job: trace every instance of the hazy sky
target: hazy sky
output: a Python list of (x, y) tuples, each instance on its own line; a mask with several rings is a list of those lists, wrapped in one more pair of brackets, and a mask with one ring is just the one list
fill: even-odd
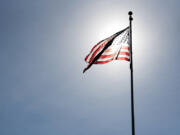
[(0, 74), (0, 135), (131, 135), (130, 94), (130, 80), (129, 63), (125, 61), (110, 62), (104, 65), (94, 65), (84, 74), (81, 73), (86, 64), (83, 59), (89, 52), (93, 45), (103, 39), (128, 26), (128, 10), (134, 11), (133, 32), (134, 74), (135, 112), (136, 135), (180, 135), (180, 75), (179, 71), (180, 67), (179, 59), (180, 41), (180, 19), (179, 8), (180, 2), (177, 0), (151, 0), (151, 1), (139, 0), (79, 0), (1, 0), (0, 9)]

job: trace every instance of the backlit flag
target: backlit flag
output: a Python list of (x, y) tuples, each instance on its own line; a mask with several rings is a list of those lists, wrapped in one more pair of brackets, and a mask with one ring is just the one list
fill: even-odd
[(89, 64), (88, 65), (83, 71), (83, 73), (88, 69), (94, 64), (104, 64), (112, 61), (113, 60), (121, 60), (130, 61), (130, 57), (129, 35), (129, 27), (128, 27), (121, 31), (120, 31), (105, 39), (96, 44), (91, 50), (89, 54), (85, 57), (85, 61)]

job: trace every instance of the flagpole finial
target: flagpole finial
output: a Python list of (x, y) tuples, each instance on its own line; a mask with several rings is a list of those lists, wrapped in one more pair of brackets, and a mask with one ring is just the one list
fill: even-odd
[(130, 15), (133, 15), (133, 13), (134, 12), (130, 11), (129, 10), (128, 15), (132, 16)]
[(131, 11), (128, 12), (129, 18), (129, 20), (132, 21), (134, 19), (132, 18), (133, 12)]

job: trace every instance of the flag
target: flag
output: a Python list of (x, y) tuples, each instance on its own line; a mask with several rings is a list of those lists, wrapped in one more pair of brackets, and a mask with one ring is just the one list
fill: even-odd
[(130, 61), (130, 57), (129, 35), (129, 27), (128, 27), (123, 30), (118, 32), (107, 38), (99, 42), (92, 48), (90, 52), (85, 58), (85, 60), (88, 64), (88, 65), (83, 71), (83, 73), (88, 69), (94, 64), (104, 64), (110, 62), (114, 60), (121, 60)]

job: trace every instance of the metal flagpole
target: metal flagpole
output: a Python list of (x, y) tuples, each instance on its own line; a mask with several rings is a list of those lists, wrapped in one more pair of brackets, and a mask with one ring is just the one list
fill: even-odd
[(132, 19), (133, 21), (132, 14), (133, 14), (132, 11), (130, 11), (128, 12), (129, 18), (129, 25), (130, 31), (129, 32), (130, 36), (129, 34), (130, 44), (130, 64), (131, 78), (131, 110), (132, 124), (132, 135), (135, 135), (135, 124), (134, 109), (134, 98), (133, 83), (133, 64), (132, 49)]

